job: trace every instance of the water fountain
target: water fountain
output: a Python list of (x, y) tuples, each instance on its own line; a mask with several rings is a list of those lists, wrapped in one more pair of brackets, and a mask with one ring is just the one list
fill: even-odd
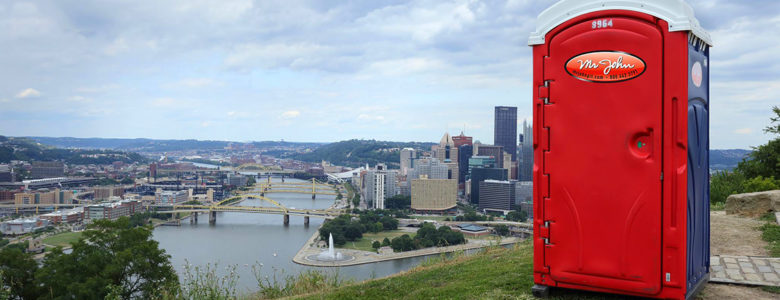
[(332, 232), (329, 236), (328, 245), (328, 249), (318, 254), (305, 257), (309, 260), (331, 262), (352, 260), (354, 257), (347, 255), (335, 251), (334, 246), (333, 237)]

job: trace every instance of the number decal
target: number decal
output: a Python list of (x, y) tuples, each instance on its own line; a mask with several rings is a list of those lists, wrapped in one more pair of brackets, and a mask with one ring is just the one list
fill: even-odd
[(592, 21), (592, 29), (610, 28), (613, 27), (613, 20), (611, 19), (602, 19), (598, 20)]

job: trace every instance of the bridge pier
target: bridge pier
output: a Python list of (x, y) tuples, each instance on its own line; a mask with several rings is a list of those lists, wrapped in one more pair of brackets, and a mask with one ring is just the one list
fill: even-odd
[(198, 223), (198, 212), (194, 212), (194, 214), (193, 212), (190, 218), (190, 222), (191, 224), (195, 224)]
[(283, 223), (285, 226), (289, 225), (289, 215), (287, 214), (285, 214), (283, 219)]
[(313, 193), (312, 196), (312, 200), (315, 200), (316, 196), (317, 195)]
[(209, 214), (209, 224), (211, 225), (215, 225), (216, 223), (216, 211), (210, 211)]
[(310, 221), (310, 217), (308, 216), (304, 216), (304, 225), (307, 226), (309, 225)]

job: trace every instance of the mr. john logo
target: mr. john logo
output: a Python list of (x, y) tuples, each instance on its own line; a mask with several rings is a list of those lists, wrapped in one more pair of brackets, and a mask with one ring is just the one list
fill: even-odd
[(565, 68), (568, 73), (578, 79), (591, 82), (596, 82), (611, 83), (629, 80), (639, 76), (645, 71), (646, 66), (643, 60), (638, 57), (624, 52), (610, 51), (599, 51), (595, 52), (584, 53), (571, 58), (567, 61)]

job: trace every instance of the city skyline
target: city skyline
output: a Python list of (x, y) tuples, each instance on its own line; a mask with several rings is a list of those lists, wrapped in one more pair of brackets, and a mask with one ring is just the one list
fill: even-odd
[[(46, 1), (32, 3), (13, 1), (0, 4), (0, 16), (3, 20), (0, 38), (8, 46), (0, 61), (5, 67), (0, 72), (4, 84), (0, 89), (0, 132), (5, 135), (26, 136), (180, 139), (244, 141), (280, 140), (308, 142), (332, 142), (356, 138), (398, 141), (432, 141), (444, 131), (457, 134), (463, 129), (477, 140), (492, 145), (493, 106), (518, 106), (518, 121), (531, 118), (531, 51), (525, 42), (535, 23), (535, 16), (554, 1), (453, 2), (417, 1), (391, 3), (341, 3), (337, 4), (296, 2), (265, 3), (246, 1), (212, 3), (190, 2), (113, 4)], [(731, 3), (720, 0), (688, 1), (713, 37), (712, 60), (712, 149), (756, 147), (770, 138), (761, 131), (769, 119), (774, 95), (780, 94), (780, 68), (772, 56), (780, 50), (780, 42), (750, 36), (774, 36), (778, 29), (780, 4), (773, 1)]]

